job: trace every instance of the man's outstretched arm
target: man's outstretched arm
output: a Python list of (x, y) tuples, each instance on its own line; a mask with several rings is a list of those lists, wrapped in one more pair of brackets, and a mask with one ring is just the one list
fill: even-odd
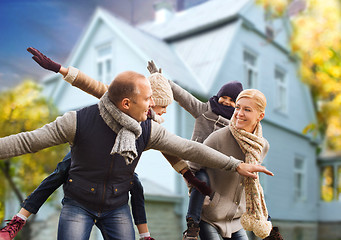
[(227, 156), (207, 146), (200, 143), (188, 140), (175, 135), (169, 132), (159, 124), (152, 122), (151, 136), (148, 144), (147, 149), (155, 149), (167, 154), (174, 155), (187, 160), (201, 164), (203, 166), (220, 169), (236, 171), (240, 174), (247, 177), (258, 178), (253, 172), (263, 172), (269, 175), (274, 175), (264, 167), (247, 164), (231, 156)]
[(53, 146), (62, 144), (68, 142), (71, 146), (73, 143), (76, 131), (76, 112), (66, 112), (63, 116), (59, 117), (54, 121), (50, 123), (45, 125), (41, 128), (28, 132), (24, 132), (12, 135), (6, 137), (0, 138), (0, 159), (4, 159), (21, 155), (28, 153), (33, 153), (46, 148)]

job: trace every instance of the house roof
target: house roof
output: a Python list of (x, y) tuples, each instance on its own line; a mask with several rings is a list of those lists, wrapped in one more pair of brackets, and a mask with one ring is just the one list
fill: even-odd
[(172, 17), (163, 23), (152, 22), (144, 24), (139, 26), (139, 28), (156, 36), (160, 38), (169, 40), (175, 38), (183, 37), (183, 36), (192, 34), (196, 32), (204, 30), (231, 20), (237, 16), (247, 4), (253, 2), (249, 0), (212, 0), (194, 7), (188, 9), (184, 11), (175, 13)]
[(164, 75), (169, 78), (180, 83), (184, 87), (191, 90), (199, 93), (204, 91), (204, 87), (185, 66), (181, 59), (178, 56), (175, 51), (173, 51), (172, 47), (162, 40), (152, 35), (130, 25), (124, 21), (119, 19), (115, 17), (110, 13), (103, 9), (99, 9), (99, 17), (103, 19), (113, 29), (117, 31), (121, 31), (123, 35), (122, 36), (131, 46), (135, 46), (135, 50), (139, 52), (141, 56), (145, 59), (146, 63), (150, 60), (154, 60), (157, 66), (162, 68)]
[[(76, 66), (77, 60), (84, 50), (87, 40), (97, 26), (99, 22), (103, 22), (108, 26), (132, 48), (141, 58), (145, 60), (147, 67), (147, 61), (154, 60), (158, 67), (162, 67), (163, 73), (166, 77), (177, 82), (182, 86), (187, 89), (194, 92), (201, 93), (204, 91), (204, 87), (185, 66), (185, 65), (172, 48), (172, 47), (162, 40), (157, 38), (154, 36), (130, 25), (124, 21), (114, 16), (110, 13), (102, 8), (98, 8), (80, 40), (75, 46), (66, 63), (67, 66)], [(44, 80), (46, 82), (55, 80), (54, 76), (52, 75)], [(64, 84), (59, 84), (62, 86), (67, 86)]]
[(210, 95), (209, 93), (215, 81), (217, 75), (223, 66), (222, 64), (227, 55), (238, 29), (239, 29), (241, 22), (239, 21), (234, 21), (234, 22), (212, 29), (178, 41), (172, 44), (174, 49), (180, 57), (187, 65), (197, 79), (200, 79), (201, 84), (205, 85), (205, 94)]
[[(134, 27), (105, 10), (101, 8), (97, 9), (83, 35), (73, 50), (67, 62), (67, 66), (77, 66), (77, 60), (85, 49), (87, 40), (95, 30), (99, 23), (102, 22), (108, 26), (134, 50), (146, 63), (150, 60), (154, 60), (157, 66), (162, 68), (164, 76), (176, 82), (189, 91), (203, 96), (208, 95), (215, 78), (221, 68), (221, 64), (230, 46), (238, 26), (237, 16), (247, 4), (251, 2), (250, 0), (242, 0), (238, 1), (230, 0), (212, 0), (182, 12), (176, 13), (173, 17), (163, 24), (152, 23)], [(166, 39), (178, 37), (188, 35), (189, 37), (168, 43)], [(54, 93), (62, 92), (66, 84), (59, 84), (58, 90)], [(45, 81), (54, 81), (51, 77)]]

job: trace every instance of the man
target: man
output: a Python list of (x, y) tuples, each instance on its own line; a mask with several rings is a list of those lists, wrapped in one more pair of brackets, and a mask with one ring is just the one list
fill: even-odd
[(149, 81), (142, 75), (131, 71), (127, 71), (118, 75), (110, 85), (108, 91), (101, 99), (99, 103), (76, 111), (67, 112), (61, 117), (37, 130), (17, 134), (0, 139), (0, 159), (7, 158), (37, 151), (52, 146), (68, 142), (71, 146), (72, 161), (67, 183), (64, 184), (64, 193), (63, 206), (59, 220), (58, 239), (89, 239), (90, 233), (94, 223), (101, 231), (104, 239), (134, 239), (134, 232), (128, 204), (128, 192), (131, 188), (134, 170), (143, 151), (150, 149), (154, 149), (192, 161), (208, 167), (236, 171), (240, 174), (249, 177), (256, 177), (252, 172), (259, 171), (271, 175), (273, 174), (263, 167), (246, 164), (231, 157), (226, 156), (204, 145), (181, 138), (166, 131), (162, 126), (147, 118), (149, 108), (153, 106), (152, 92)]

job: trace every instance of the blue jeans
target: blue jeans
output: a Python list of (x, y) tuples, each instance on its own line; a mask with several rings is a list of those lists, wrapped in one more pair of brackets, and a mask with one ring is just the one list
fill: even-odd
[(46, 177), (36, 189), (21, 203), (21, 207), (34, 214), (36, 214), (40, 208), (51, 194), (63, 184), (67, 179), (71, 163), (71, 152), (69, 152), (62, 161), (58, 163), (57, 168), (47, 177)]
[[(203, 202), (204, 202), (205, 196), (201, 193), (195, 188), (192, 188), (191, 195), (190, 195), (188, 211), (186, 217), (186, 219), (191, 218), (197, 223), (199, 223), (201, 218), (201, 214)], [(200, 169), (202, 170), (196, 172), (195, 175), (198, 179), (204, 182), (210, 187), (210, 183), (209, 178), (207, 173), (204, 169)]]
[(60, 216), (58, 230), (58, 240), (88, 240), (93, 226), (96, 225), (100, 230), (104, 239), (107, 240), (134, 240), (135, 236), (129, 205), (127, 204), (113, 210), (99, 213), (98, 212), (87, 209), (72, 199), (64, 198), (63, 201), (63, 205)]
[[(199, 235), (201, 240), (220, 240), (220, 235), (217, 229), (208, 223), (204, 221), (201, 221), (199, 225), (200, 229)], [(227, 239), (236, 240), (248, 240), (247, 234), (246, 233), (244, 229), (240, 229), (239, 231), (235, 232), (232, 234), (231, 238), (223, 238), (223, 240), (229, 240)]]
[(145, 208), (145, 204), (143, 187), (136, 173), (134, 173), (134, 182), (133, 187), (130, 191), (131, 196), (131, 200), (132, 212), (134, 220), (135, 225), (147, 223)]

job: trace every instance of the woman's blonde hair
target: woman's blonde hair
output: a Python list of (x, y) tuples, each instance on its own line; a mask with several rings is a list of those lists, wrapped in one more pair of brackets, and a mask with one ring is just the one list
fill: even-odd
[(256, 89), (245, 89), (239, 94), (236, 100), (236, 104), (240, 98), (249, 98), (255, 100), (256, 106), (257, 104), (258, 111), (263, 112), (265, 112), (266, 105), (267, 103), (265, 95), (260, 91)]

